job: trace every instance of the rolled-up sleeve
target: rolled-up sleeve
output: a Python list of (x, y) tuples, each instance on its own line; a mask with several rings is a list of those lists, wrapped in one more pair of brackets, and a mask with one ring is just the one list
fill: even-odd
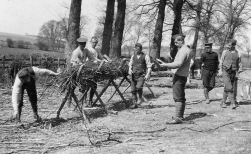
[(129, 65), (129, 69), (131, 69), (133, 64), (133, 56), (135, 55), (132, 55), (130, 59), (130, 61), (128, 65)]
[(147, 68), (151, 68), (153, 64), (151, 63), (149, 55), (146, 55), (145, 58)]

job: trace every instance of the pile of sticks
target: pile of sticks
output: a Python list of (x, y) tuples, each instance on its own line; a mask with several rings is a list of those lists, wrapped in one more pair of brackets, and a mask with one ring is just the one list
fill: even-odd
[(85, 87), (91, 87), (96, 86), (96, 82), (112, 79), (110, 78), (115, 79), (119, 77), (127, 76), (128, 70), (129, 69), (128, 65), (124, 65), (126, 61), (127, 60), (116, 60), (118, 61), (105, 62), (103, 61), (99, 63), (89, 62), (89, 61), (81, 65), (73, 66), (68, 67), (68, 68), (61, 73), (57, 80), (58, 85), (59, 83), (59, 88), (62, 94), (65, 90), (68, 90), (73, 88), (78, 87), (82, 89)]

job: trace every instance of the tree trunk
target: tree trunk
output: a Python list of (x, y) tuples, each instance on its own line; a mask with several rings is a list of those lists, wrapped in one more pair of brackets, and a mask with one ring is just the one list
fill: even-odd
[(120, 58), (121, 54), (121, 50), (123, 34), (124, 28), (125, 16), (126, 4), (126, 0), (118, 0), (117, 8), (117, 12), (115, 24), (115, 27), (113, 41), (113, 49), (110, 53), (111, 60), (112, 59), (116, 59)]
[(194, 52), (194, 58), (196, 58), (196, 54), (197, 44), (199, 36), (200, 28), (201, 16), (202, 4), (202, 0), (200, 0), (197, 5), (196, 16), (196, 27), (195, 34), (193, 42), (192, 47), (191, 47)]
[(114, 14), (114, 8), (115, 0), (107, 0), (106, 16), (105, 21), (103, 35), (102, 45), (101, 49), (101, 53), (104, 54), (109, 55), (110, 50), (110, 46), (112, 35), (112, 30)]
[(79, 28), (80, 28), (80, 24), (81, 8), (82, 0), (71, 0), (71, 4), (69, 17), (68, 30), (68, 34), (66, 43), (65, 54), (67, 61), (67, 63), (69, 63), (72, 51), (76, 48), (77, 48), (78, 45), (76, 40), (80, 37)]
[(157, 19), (155, 27), (153, 42), (153, 51), (152, 55), (153, 59), (160, 58), (160, 54), (162, 38), (163, 26), (165, 15), (166, 0), (160, 0), (158, 7), (159, 10)]
[[(174, 22), (172, 30), (172, 36), (176, 35), (177, 34), (181, 33), (181, 21), (182, 13), (182, 9), (184, 2), (183, 0), (175, 0), (174, 3), (173, 9), (175, 17), (174, 18)], [(174, 59), (177, 53), (178, 49), (175, 45), (173, 39), (171, 39), (170, 50), (171, 53), (170, 54), (172, 58), (173, 59)]]

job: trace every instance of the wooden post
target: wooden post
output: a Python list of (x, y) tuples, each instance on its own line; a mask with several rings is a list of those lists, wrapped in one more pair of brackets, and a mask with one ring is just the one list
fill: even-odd
[(39, 60), (39, 65), (42, 69), (42, 57), (40, 57)]
[(56, 67), (60, 68), (60, 58), (57, 59), (58, 66)]
[(45, 64), (46, 64), (45, 68), (48, 68), (48, 57), (46, 57), (45, 60)]
[(30, 65), (33, 66), (33, 59), (31, 55), (30, 58)]
[(2, 64), (3, 72), (5, 69), (5, 58), (6, 58), (4, 54), (2, 57)]
[(60, 107), (57, 112), (57, 118), (59, 118), (61, 110), (62, 110), (66, 102), (67, 101), (71, 90), (67, 90), (67, 92), (63, 100), (62, 99), (62, 103), (61, 103)]

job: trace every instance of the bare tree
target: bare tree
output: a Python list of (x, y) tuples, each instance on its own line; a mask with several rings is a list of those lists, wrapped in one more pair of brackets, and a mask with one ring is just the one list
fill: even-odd
[(118, 59), (121, 55), (121, 48), (123, 35), (124, 27), (125, 18), (126, 4), (126, 0), (118, 0), (117, 9), (117, 13), (116, 17), (114, 33), (113, 42), (113, 49), (111, 53), (110, 52), (110, 57), (113, 59)]
[[(172, 8), (174, 12), (174, 21), (172, 31), (172, 36), (176, 35), (177, 34), (182, 33), (181, 25), (182, 13), (182, 9), (184, 2), (184, 0), (174, 0), (174, 2), (172, 3), (170, 2), (167, 4), (171, 5)], [(170, 48), (170, 54), (172, 58), (173, 59), (174, 59), (176, 55), (178, 50), (174, 43), (174, 41), (175, 40), (171, 39)]]
[(51, 50), (55, 51), (56, 49), (60, 48), (60, 44), (62, 39), (61, 35), (60, 26), (60, 22), (58, 22), (54, 20), (47, 21), (49, 22), (44, 23), (40, 29), (38, 36), (38, 41), (40, 41), (46, 43), (51, 49)]
[(112, 30), (113, 24), (114, 14), (114, 10), (115, 0), (107, 0), (106, 16), (105, 19), (103, 34), (102, 44), (101, 53), (104, 54), (109, 55), (110, 49), (110, 43), (112, 38), (112, 34), (113, 28)]
[(78, 46), (76, 39), (79, 38), (80, 34), (80, 28), (79, 30), (80, 24), (81, 8), (82, 0), (71, 0), (70, 14), (69, 15), (68, 31), (65, 50), (65, 55), (67, 59), (68, 64), (69, 63), (72, 51)]
[(153, 59), (160, 58), (160, 54), (162, 38), (163, 26), (165, 15), (166, 0), (160, 0), (158, 7), (159, 11), (158, 10), (158, 15), (155, 27), (155, 29), (153, 41), (153, 49), (154, 51), (152, 55)]

